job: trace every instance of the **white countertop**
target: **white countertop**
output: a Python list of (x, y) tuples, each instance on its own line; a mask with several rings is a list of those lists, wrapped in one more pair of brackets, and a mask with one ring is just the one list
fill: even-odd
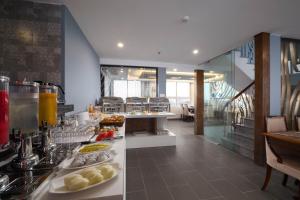
[(136, 118), (163, 118), (172, 116), (176, 116), (175, 115), (174, 113), (166, 112), (155, 112), (149, 113), (137, 112), (133, 114), (129, 113), (126, 113), (124, 114), (125, 118), (131, 119)]
[[(112, 180), (102, 185), (97, 186), (93, 188), (78, 192), (66, 194), (52, 194), (48, 193), (49, 184), (49, 180), (47, 180), (37, 189), (33, 195), (32, 199), (37, 200), (59, 200), (74, 199), (78, 200), (89, 199), (97, 199), (102, 200), (100, 199), (111, 200), (120, 200), (125, 199), (126, 190), (125, 188), (126, 178), (125, 180), (126, 166), (126, 144), (124, 134), (125, 136), (125, 126), (121, 127), (118, 132), (123, 135), (122, 139), (114, 141), (112, 146), (112, 150), (115, 150), (116, 154), (112, 162), (119, 163), (121, 168), (120, 172), (118, 176)], [(57, 176), (64, 175), (73, 171), (71, 170), (61, 170), (57, 172)]]

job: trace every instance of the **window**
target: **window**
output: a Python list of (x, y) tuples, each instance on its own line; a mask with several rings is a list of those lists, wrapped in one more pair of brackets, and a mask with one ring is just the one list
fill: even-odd
[(186, 80), (187, 81), (181, 80), (182, 81), (167, 80), (166, 89), (166, 94), (170, 101), (171, 105), (190, 104), (193, 104), (193, 82)]
[(102, 90), (103, 90), (104, 96), (111, 96), (122, 97), (124, 100), (128, 97), (156, 97), (156, 78), (157, 70), (154, 68), (140, 68), (130, 67), (108, 66), (101, 66), (101, 76), (103, 80), (102, 82), (104, 86)]
[(127, 90), (128, 86), (127, 84), (127, 80), (114, 80), (113, 83), (113, 96), (119, 97), (123, 97), (121, 98), (126, 99), (127, 95)]

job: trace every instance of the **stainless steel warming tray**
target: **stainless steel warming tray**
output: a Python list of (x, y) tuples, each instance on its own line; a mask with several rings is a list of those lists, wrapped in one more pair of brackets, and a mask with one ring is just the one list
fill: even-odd
[(102, 112), (105, 113), (111, 113), (120, 112), (124, 112), (124, 102), (122, 98), (120, 97), (102, 97), (100, 100), (100, 105), (102, 108)]
[(136, 111), (141, 112), (146, 111), (148, 110), (148, 106), (149, 104), (147, 100), (147, 98), (137, 97), (128, 97), (127, 99), (126, 97), (125, 111), (128, 112)]
[(164, 97), (156, 97), (152, 98), (149, 98), (149, 111), (152, 112), (170, 112), (170, 103), (168, 98)]

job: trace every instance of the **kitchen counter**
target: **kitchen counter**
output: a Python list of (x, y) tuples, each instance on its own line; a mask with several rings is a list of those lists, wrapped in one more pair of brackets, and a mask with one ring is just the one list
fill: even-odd
[[(126, 169), (126, 144), (124, 137), (120, 139), (113, 142), (112, 149), (116, 153), (112, 162), (118, 163), (121, 169), (117, 177), (110, 181), (100, 186), (97, 186), (93, 188), (78, 192), (71, 193), (67, 194), (52, 194), (48, 193), (49, 184), (52, 178), (64, 175), (75, 170), (64, 170), (62, 169), (57, 172), (50, 175), (46, 181), (36, 190), (32, 196), (32, 199), (37, 200), (59, 200), (74, 199), (79, 200), (90, 199), (94, 199), (103, 200), (101, 199), (110, 200), (121, 200), (125, 199), (126, 190), (125, 185), (126, 187), (126, 181), (125, 177)], [(125, 133), (125, 126), (119, 129), (119, 133), (123, 135), (123, 137)]]

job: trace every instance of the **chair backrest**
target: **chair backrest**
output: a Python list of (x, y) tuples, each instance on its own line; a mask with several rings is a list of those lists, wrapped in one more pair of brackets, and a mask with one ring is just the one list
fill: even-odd
[(188, 105), (187, 104), (183, 104), (183, 115), (188, 115), (189, 113), (188, 109)]
[(287, 131), (287, 127), (285, 117), (283, 116), (275, 116), (271, 117), (267, 117), (266, 119), (266, 122), (267, 130), (265, 131), (270, 132), (285, 132)]

